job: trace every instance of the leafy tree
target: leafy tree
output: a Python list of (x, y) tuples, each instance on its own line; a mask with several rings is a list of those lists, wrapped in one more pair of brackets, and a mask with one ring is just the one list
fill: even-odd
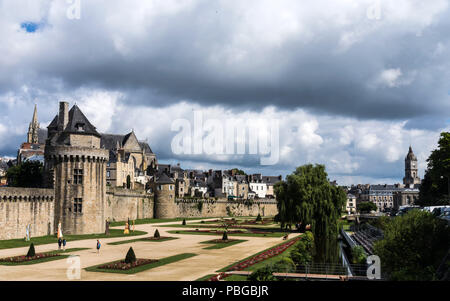
[(137, 261), (134, 251), (132, 247), (130, 247), (127, 253), (125, 258), (125, 262), (129, 264), (129, 263), (133, 263)]
[(295, 265), (299, 266), (300, 265), (306, 265), (312, 262), (314, 249), (314, 238), (313, 234), (309, 231), (307, 231), (302, 237), (300, 240), (294, 247), (290, 254), (290, 257), (295, 264)]
[(286, 181), (282, 181), (275, 184), (274, 188), (277, 198), (277, 205), (279, 213), (276, 216), (276, 221), (281, 223), (281, 228), (289, 227), (293, 224), (301, 223), (301, 230), (305, 231), (305, 226), (309, 224), (316, 239), (316, 255), (321, 256), (326, 253), (327, 244), (327, 240), (331, 238), (336, 239), (338, 231), (338, 221), (341, 215), (341, 210), (346, 201), (346, 194), (344, 190), (336, 186), (330, 185), (324, 165), (315, 165), (309, 164), (298, 167), (295, 172), (286, 177)]
[(417, 204), (422, 206), (443, 205), (450, 204), (450, 132), (443, 132), (440, 137), (437, 149), (433, 150), (427, 161), (428, 165), (420, 190), (419, 197)]
[(358, 246), (354, 246), (351, 250), (352, 262), (354, 264), (362, 264), (366, 263), (366, 260), (367, 256), (362, 246), (356, 245)]
[(246, 175), (246, 173), (244, 171), (237, 168), (235, 168), (231, 170), (233, 171), (231, 172), (235, 172), (236, 175)]
[(248, 280), (253, 281), (274, 281), (278, 280), (273, 275), (273, 271), (274, 273), (273, 267), (269, 265), (267, 265), (257, 270), (251, 274), (248, 278)]
[(154, 238), (160, 238), (160, 234), (157, 228), (154, 233)]
[(28, 187), (33, 188), (38, 187), (42, 187), (43, 183), (43, 164), (38, 161), (26, 161), (22, 163), (15, 166), (10, 167), (7, 171), (8, 185), (14, 187)]
[(377, 210), (377, 206), (372, 202), (368, 201), (366, 202), (362, 202), (358, 204), (357, 205), (357, 210), (362, 213), (370, 213), (371, 211), (375, 211)]
[(418, 210), (411, 210), (407, 214), (394, 218), (392, 222), (388, 223), (384, 231), (384, 238), (374, 244), (374, 253), (380, 257), (381, 263), (381, 270), (387, 273), (391, 280), (432, 280), (436, 279), (436, 270), (447, 252), (450, 244), (450, 232), (445, 221), (434, 217), (431, 213)]
[(35, 256), (35, 250), (34, 245), (32, 242), (27, 253), (26, 257), (30, 257), (30, 258)]

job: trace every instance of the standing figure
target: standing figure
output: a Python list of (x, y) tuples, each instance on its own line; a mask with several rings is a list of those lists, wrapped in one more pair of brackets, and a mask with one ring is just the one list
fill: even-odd
[(110, 222), (107, 220), (106, 219), (105, 226), (105, 235), (109, 235), (110, 232), (109, 229)]
[(66, 239), (64, 238), (62, 242), (63, 246), (63, 250), (65, 251), (66, 249)]
[(59, 222), (58, 225), (57, 238), (59, 239), (63, 237), (62, 228), (61, 222)]
[(30, 241), (30, 228), (31, 224), (28, 224), (26, 227), (26, 241)]
[(58, 250), (62, 249), (61, 248), (62, 243), (62, 239), (60, 238), (58, 238)]
[(126, 223), (124, 231), (124, 234), (129, 234), (129, 225), (130, 224)]
[(97, 252), (98, 254), (101, 246), (101, 244), (99, 240), (98, 239), (97, 241), (97, 245), (96, 246)]

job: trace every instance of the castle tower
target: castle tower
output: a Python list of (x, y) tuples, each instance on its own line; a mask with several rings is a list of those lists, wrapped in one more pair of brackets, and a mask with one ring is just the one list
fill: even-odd
[(100, 135), (76, 105), (69, 111), (67, 102), (60, 102), (59, 112), (48, 127), (48, 137), (45, 150), (45, 171), (50, 176), (50, 185), (55, 191), (54, 232), (61, 221), (63, 234), (78, 234), (101, 233), (105, 231), (106, 183), (106, 165), (109, 155), (108, 151), (100, 146)]
[(27, 137), (27, 143), (37, 144), (38, 142), (38, 137), (39, 125), (37, 117), (37, 105), (35, 105), (32, 120), (29, 125), (29, 127)]
[(166, 173), (160, 174), (153, 183), (155, 194), (154, 216), (159, 219), (164, 218), (175, 218), (175, 183), (172, 179), (168, 177)]
[(412, 148), (410, 145), (409, 150), (409, 151), (405, 159), (405, 176), (403, 180), (404, 186), (413, 188), (415, 184), (419, 184), (422, 182), (421, 181), (418, 175), (418, 162), (417, 158), (413, 152)]

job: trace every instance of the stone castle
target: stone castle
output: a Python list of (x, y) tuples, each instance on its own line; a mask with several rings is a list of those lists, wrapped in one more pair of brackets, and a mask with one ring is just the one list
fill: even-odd
[(0, 226), (3, 230), (0, 234), (0, 239), (24, 238), (26, 226), (31, 224), (32, 236), (52, 235), (56, 233), (59, 222), (65, 234), (80, 234), (101, 233), (105, 231), (106, 221), (149, 218), (200, 217), (274, 215), (278, 212), (275, 199), (262, 199), (247, 201), (223, 198), (205, 199), (187, 199), (176, 193), (177, 180), (159, 169), (156, 157), (147, 143), (138, 141), (133, 131), (126, 135), (100, 134), (76, 104), (69, 110), (68, 102), (60, 102), (58, 113), (47, 128), (47, 138), (44, 146), (39, 136), (40, 131), (35, 108), (27, 139), (27, 145), (34, 145), (44, 156), (45, 188), (24, 188), (8, 187), (0, 188)]

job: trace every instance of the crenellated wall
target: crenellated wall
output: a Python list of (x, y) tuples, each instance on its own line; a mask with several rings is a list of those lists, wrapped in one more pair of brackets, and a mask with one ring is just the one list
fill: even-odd
[(26, 226), (31, 223), (31, 228), (30, 233), (31, 237), (48, 235), (52, 234), (54, 219), (54, 189), (27, 188), (7, 187), (1, 187), (0, 192), (0, 240), (19, 238), (24, 238), (26, 235)]
[(277, 202), (272, 199), (267, 199), (248, 201), (230, 201), (226, 199), (208, 200), (177, 199), (175, 202), (176, 204), (176, 217), (214, 217), (237, 216), (257, 216), (259, 213), (262, 216), (273, 216), (278, 213)]
[(154, 195), (146, 193), (145, 190), (131, 190), (118, 187), (107, 187), (106, 215), (110, 221), (123, 221), (129, 218), (132, 220), (147, 218), (153, 218), (154, 212)]

